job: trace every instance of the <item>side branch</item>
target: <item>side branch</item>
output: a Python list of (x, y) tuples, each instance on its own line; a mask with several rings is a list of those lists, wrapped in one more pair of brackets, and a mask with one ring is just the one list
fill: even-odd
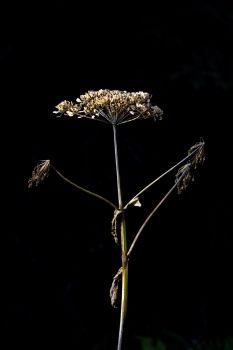
[(95, 193), (80, 186), (68, 179), (63, 175), (52, 165), (51, 166), (51, 167), (58, 175), (60, 177), (66, 182), (80, 190), (97, 198), (105, 202), (115, 209), (117, 209), (116, 205), (112, 203), (112, 202), (107, 199), (103, 197), (98, 194)]
[(187, 163), (183, 172), (181, 176), (177, 179), (175, 183), (171, 188), (161, 200), (155, 207), (148, 216), (138, 231), (127, 253), (128, 260), (136, 243), (146, 225), (151, 218), (153, 216), (163, 203), (173, 191), (176, 187), (178, 187), (181, 182), (185, 177), (185, 176), (189, 171), (190, 165), (192, 164), (188, 163)]
[(195, 145), (190, 148), (189, 153), (189, 154), (180, 161), (166, 171), (150, 183), (134, 196), (124, 207), (125, 210), (132, 202), (133, 202), (143, 193), (153, 185), (161, 179), (166, 175), (176, 168), (184, 162), (191, 158), (194, 154), (201, 150), (204, 146), (204, 142), (201, 138), (201, 141)]

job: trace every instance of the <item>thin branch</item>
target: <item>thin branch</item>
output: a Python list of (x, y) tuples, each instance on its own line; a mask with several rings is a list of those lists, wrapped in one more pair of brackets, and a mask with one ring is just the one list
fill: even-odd
[(145, 187), (133, 197), (129, 201), (124, 207), (125, 210), (136, 198), (137, 198), (148, 189), (162, 178), (170, 172), (176, 168), (181, 164), (187, 160), (195, 153), (201, 148), (199, 147), (203, 147), (204, 143), (205, 142), (200, 142), (200, 146), (198, 147), (193, 151), (185, 157), (180, 161), (170, 168), (169, 169), (154, 180)]
[(138, 119), (144, 114), (142, 113), (141, 113), (135, 117), (136, 116), (131, 115), (133, 116), (127, 120), (125, 120), (125, 119), (129, 113), (126, 113), (123, 117), (119, 122), (119, 126), (120, 124), (124, 124)]
[(51, 164), (51, 168), (66, 182), (77, 188), (82, 191), (91, 195), (105, 202), (115, 209), (117, 209), (117, 206), (107, 199), (95, 193), (80, 186), (68, 179), (63, 175), (52, 165)]
[(102, 123), (109, 124), (109, 123), (104, 120), (96, 118), (90, 117), (86, 115), (84, 116), (80, 114), (80, 117), (77, 118), (84, 119), (82, 118), (93, 120), (98, 121)]
[(172, 187), (161, 200), (155, 207), (145, 220), (140, 228), (137, 233), (127, 253), (128, 260), (136, 243), (144, 228), (148, 222), (155, 213), (163, 203), (173, 191), (179, 184), (185, 176), (188, 171), (189, 171), (190, 163), (188, 163), (187, 166), (187, 168), (182, 174), (176, 181), (174, 185)]

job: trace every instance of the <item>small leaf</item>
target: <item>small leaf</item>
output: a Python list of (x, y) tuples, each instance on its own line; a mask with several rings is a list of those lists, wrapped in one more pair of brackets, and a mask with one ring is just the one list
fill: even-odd
[(135, 198), (129, 202), (129, 205), (132, 205), (137, 207), (141, 207), (142, 206), (139, 200), (139, 197), (137, 197)]
[(114, 276), (112, 284), (110, 289), (110, 293), (111, 305), (115, 308), (117, 308), (116, 304), (118, 292), (119, 285), (121, 278), (122, 270), (122, 266), (118, 271), (116, 275)]
[(28, 186), (30, 189), (33, 185), (38, 186), (38, 184), (44, 180), (49, 174), (50, 166), (50, 160), (43, 160), (38, 164), (36, 165), (32, 172), (32, 176), (31, 177), (28, 181)]
[(117, 209), (115, 209), (113, 218), (111, 224), (111, 233), (113, 236), (115, 243), (118, 244), (119, 242), (118, 243), (117, 228), (117, 218), (120, 213), (121, 212)]

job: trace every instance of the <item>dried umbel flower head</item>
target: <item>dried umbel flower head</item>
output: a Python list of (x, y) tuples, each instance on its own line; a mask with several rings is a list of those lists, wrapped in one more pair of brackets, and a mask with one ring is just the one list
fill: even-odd
[(140, 91), (138, 92), (130, 92), (115, 90), (102, 89), (97, 91), (89, 91), (83, 95), (76, 99), (76, 104), (65, 100), (56, 106), (57, 110), (53, 112), (60, 115), (66, 114), (64, 115), (72, 116), (76, 115), (80, 118), (94, 119), (116, 125), (122, 124), (128, 122), (142, 118), (146, 119), (147, 118), (161, 119), (163, 114), (162, 110), (157, 106), (153, 106), (150, 101), (151, 97), (148, 93)]
[(28, 186), (30, 189), (33, 185), (38, 186), (38, 184), (44, 180), (49, 174), (50, 166), (50, 160), (43, 160), (33, 169), (32, 173), (32, 177), (28, 180)]

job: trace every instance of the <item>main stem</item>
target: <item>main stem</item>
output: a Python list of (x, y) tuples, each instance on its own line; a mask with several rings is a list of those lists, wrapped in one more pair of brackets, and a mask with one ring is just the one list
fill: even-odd
[(114, 144), (115, 159), (116, 171), (117, 182), (118, 200), (118, 209), (121, 210), (123, 206), (122, 201), (122, 195), (121, 186), (120, 173), (119, 168), (118, 153), (117, 138), (117, 134), (116, 125), (113, 125)]
[[(120, 323), (119, 330), (118, 343), (117, 350), (121, 350), (122, 344), (123, 333), (124, 323), (126, 315), (127, 310), (128, 288), (128, 273), (127, 250), (127, 246), (126, 227), (125, 215), (122, 211), (120, 228), (121, 232), (121, 247), (122, 269), (122, 285), (121, 304)], [(119, 210), (123, 210), (122, 196), (120, 176), (118, 156), (117, 137), (116, 125), (113, 125), (114, 145), (115, 156), (116, 172), (117, 181), (118, 201)]]

